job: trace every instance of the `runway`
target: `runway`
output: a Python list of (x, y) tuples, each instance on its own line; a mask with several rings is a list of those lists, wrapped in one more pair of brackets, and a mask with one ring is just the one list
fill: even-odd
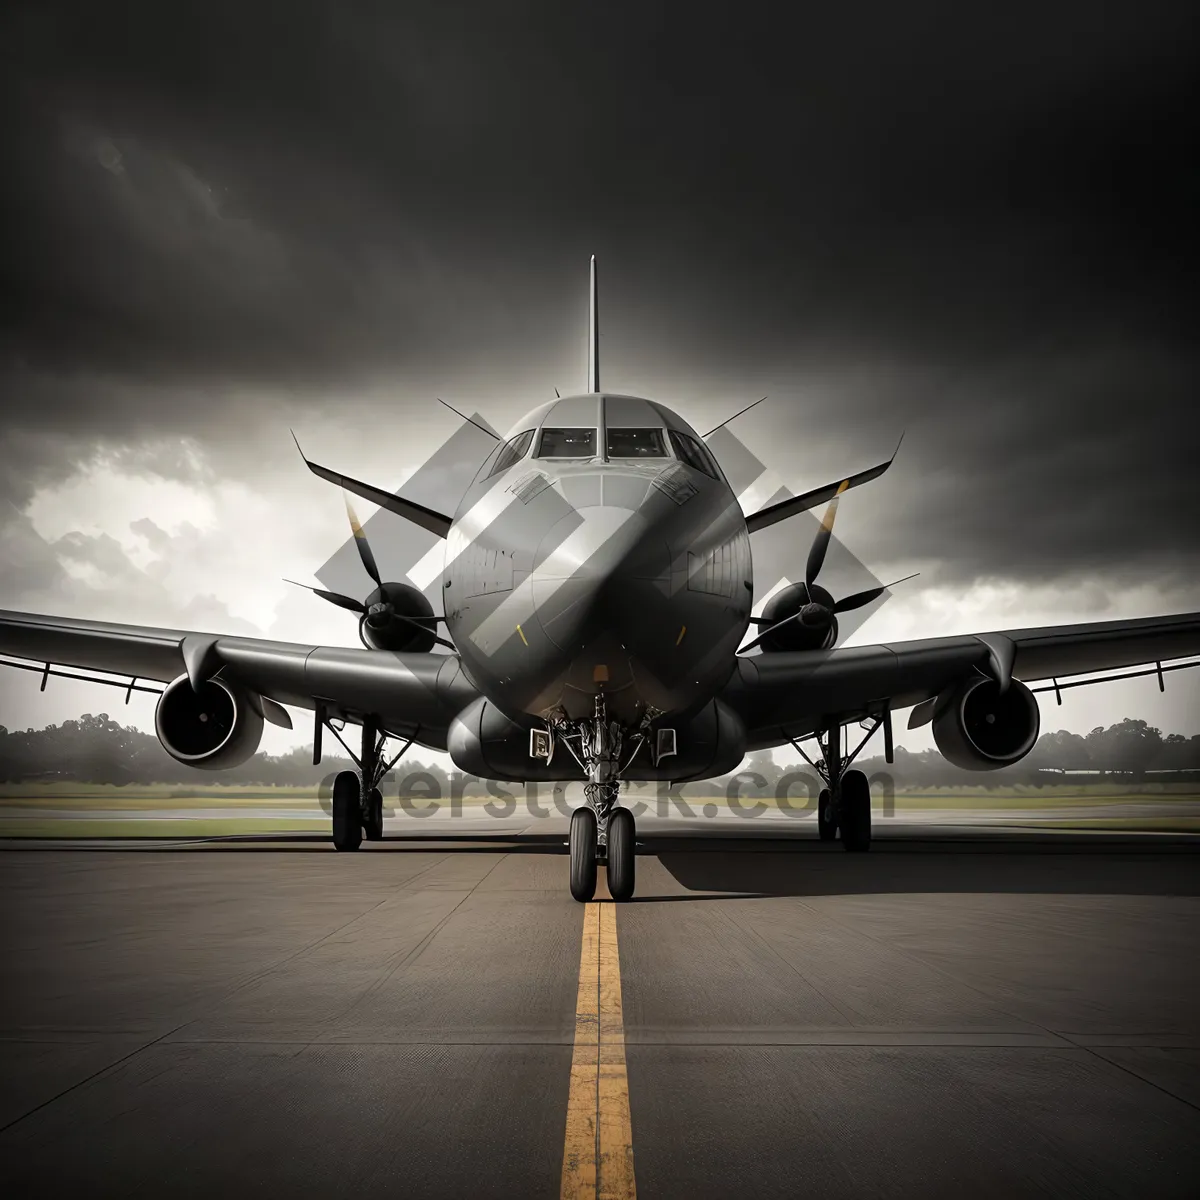
[[(7, 843), (0, 855), (0, 1189), (10, 1196), (86, 1195), (543, 1196), (596, 1193), (596, 1182), (563, 1166), (594, 1135), (603, 1194), (693, 1198), (734, 1196), (1195, 1196), (1200, 1188), (1200, 840), (1184, 836), (1056, 834), (890, 825), (867, 856), (851, 856), (800, 831), (789, 841), (750, 839), (743, 822), (645, 828), (634, 903), (581, 906), (569, 900), (560, 828), (547, 825), (460, 836), (431, 827), (422, 840), (368, 845), (357, 855), (335, 855), (324, 840), (261, 838), (158, 845)], [(626, 1127), (610, 1120), (625, 1096)]]

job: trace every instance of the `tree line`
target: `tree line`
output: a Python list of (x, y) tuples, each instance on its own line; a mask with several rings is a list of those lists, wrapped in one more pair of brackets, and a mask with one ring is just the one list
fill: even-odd
[[(319, 766), (313, 765), (311, 744), (277, 756), (259, 752), (239, 766), (205, 773), (178, 763), (165, 752), (157, 738), (100, 713), (37, 730), (9, 730), (0, 725), (0, 782), (66, 781), (105, 784), (195, 784), (207, 782), (244, 786), (316, 786), (332, 772), (354, 766), (345, 756), (327, 754)], [(1016, 765), (993, 772), (967, 772), (948, 764), (935, 749), (912, 753), (897, 746), (894, 764), (886, 764), (881, 754), (856, 762), (866, 773), (887, 772), (899, 787), (1004, 786), (1053, 783), (1060, 774), (1082, 772), (1138, 780), (1200, 776), (1200, 736), (1167, 735), (1143, 721), (1129, 718), (1108, 727), (1098, 727), (1085, 735), (1061, 731), (1044, 733), (1028, 756)], [(765, 750), (751, 753), (739, 771), (746, 792), (773, 791), (780, 777), (792, 768), (779, 767)], [(421, 771), (429, 772), (445, 796), (452, 786), (444, 768), (405, 756), (395, 768), (390, 779)], [(759, 775), (767, 782), (761, 786), (746, 775)], [(464, 795), (483, 788), (466, 787)]]

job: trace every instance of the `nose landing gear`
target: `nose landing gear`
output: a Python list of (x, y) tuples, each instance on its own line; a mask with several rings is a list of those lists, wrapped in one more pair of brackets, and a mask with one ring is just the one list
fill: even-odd
[(594, 896), (598, 860), (606, 863), (608, 888), (614, 900), (624, 902), (632, 897), (635, 885), (636, 827), (632, 811), (619, 806), (620, 775), (646, 740), (649, 724), (655, 713), (647, 713), (637, 734), (634, 748), (622, 766), (621, 759), (624, 731), (618, 721), (608, 721), (603, 694), (595, 696), (594, 717), (580, 721), (556, 720), (552, 724), (555, 733), (587, 773), (585, 788), (586, 806), (573, 812), (570, 825), (571, 894), (576, 900), (586, 902)]

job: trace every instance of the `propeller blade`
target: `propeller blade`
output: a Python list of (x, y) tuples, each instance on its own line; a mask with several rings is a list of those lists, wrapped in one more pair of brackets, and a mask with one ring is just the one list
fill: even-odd
[[(401, 620), (416, 627), (426, 634), (431, 632), (426, 625), (422, 624), (422, 620), (427, 620), (430, 618), (413, 618), (399, 613), (393, 612), (393, 617)], [(452, 642), (437, 635), (432, 635), (434, 643), (445, 647), (451, 650), (457, 650)]]
[(879, 597), (886, 589), (886, 584), (851, 595), (836, 602), (834, 606), (834, 613), (840, 613), (849, 612), (867, 605)]
[(824, 562), (831, 536), (840, 495), (849, 487), (849, 479), (842, 481), (830, 502), (818, 532), (810, 549), (806, 570), (805, 580), (806, 588), (813, 584)]
[(366, 571), (377, 586), (382, 586), (382, 581), (377, 564), (366, 537), (348, 498), (345, 498), (346, 507), (358, 553)]
[(771, 625), (760, 633), (750, 642), (738, 649), (737, 654), (744, 653), (756, 647), (778, 630), (784, 626), (799, 619), (801, 613), (797, 612)]
[(366, 605), (359, 601), (343, 595), (307, 585), (291, 580), (283, 580), (295, 586), (301, 587), (342, 608), (365, 615), (367, 611)]
[(860, 608), (872, 602), (887, 590), (920, 574), (915, 573), (887, 585), (883, 585), (854, 594), (835, 603), (833, 611), (839, 613), (850, 611)]
[(772, 626), (738, 649), (737, 654), (743, 654), (759, 646), (767, 636), (781, 625), (788, 623), (785, 621)]

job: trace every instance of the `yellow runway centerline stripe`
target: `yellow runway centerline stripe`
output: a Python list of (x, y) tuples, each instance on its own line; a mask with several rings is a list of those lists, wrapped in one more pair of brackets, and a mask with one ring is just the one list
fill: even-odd
[(592, 902), (585, 907), (581, 952), (574, 1049), (570, 1081), (561, 1188), (562, 1200), (631, 1200), (636, 1196), (627, 1072), (625, 1058), (620, 974), (615, 905)]

